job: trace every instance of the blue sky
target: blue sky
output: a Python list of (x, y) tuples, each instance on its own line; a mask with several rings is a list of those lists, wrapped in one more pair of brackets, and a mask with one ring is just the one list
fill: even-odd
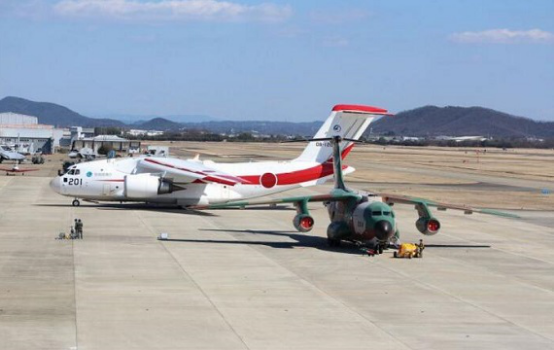
[(325, 119), (334, 103), (352, 103), (374, 105), (395, 112), (431, 104), (437, 105), (482, 106), (541, 120), (554, 120), (554, 1), (550, 0), (448, 0), (317, 1), (191, 0), (0, 0), (0, 98), (8, 95), (58, 103), (90, 116), (116, 114), (156, 115), (201, 114), (228, 119), (255, 119), (304, 121)]

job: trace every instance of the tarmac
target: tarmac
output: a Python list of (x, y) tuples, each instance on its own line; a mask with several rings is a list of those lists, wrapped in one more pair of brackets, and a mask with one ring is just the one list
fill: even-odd
[[(393, 259), (391, 249), (380, 256), (370, 257), (351, 244), (328, 249), (325, 236), (328, 219), (321, 203), (309, 204), (316, 222), (312, 233), (295, 232), (291, 222), (295, 212), (289, 207), (196, 211), (138, 205), (111, 205), (84, 203), (79, 207), (71, 207), (71, 198), (63, 197), (49, 190), (49, 177), (0, 176), (0, 349), (443, 349), (554, 349), (554, 213), (550, 211), (521, 211), (521, 220), (449, 211), (436, 213), (443, 226), (439, 235), (424, 237), (415, 229), (416, 213), (410, 206), (395, 206), (403, 241), (416, 242), (422, 237), (427, 245), (423, 259)], [(76, 217), (84, 222), (84, 240), (55, 240), (60, 232), (68, 232)], [(325, 193), (329, 186), (299, 190), (295, 194)], [(169, 240), (157, 240), (159, 234), (168, 232)]]

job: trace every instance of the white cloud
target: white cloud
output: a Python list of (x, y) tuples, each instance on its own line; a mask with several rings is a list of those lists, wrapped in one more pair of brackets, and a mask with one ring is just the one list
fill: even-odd
[(68, 17), (91, 18), (103, 18), (136, 21), (183, 21), (190, 20), (213, 21), (251, 21), (276, 22), (285, 20), (292, 15), (292, 9), (288, 6), (280, 6), (269, 3), (265, 3), (257, 5), (245, 5), (233, 2), (214, 0), (166, 0), (141, 2), (137, 0), (62, 0), (54, 5), (54, 10), (57, 14)]
[(549, 32), (538, 29), (534, 29), (523, 31), (504, 29), (493, 29), (479, 32), (467, 32), (455, 33), (450, 36), (450, 39), (455, 42), (462, 43), (499, 43), (503, 44), (516, 43), (550, 43), (554, 42), (554, 33)]

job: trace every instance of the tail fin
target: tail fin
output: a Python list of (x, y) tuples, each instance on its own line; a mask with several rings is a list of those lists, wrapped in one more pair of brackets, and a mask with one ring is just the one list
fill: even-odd
[[(378, 116), (389, 115), (387, 110), (375, 107), (356, 105), (336, 105), (332, 110), (330, 115), (313, 138), (329, 138), (337, 136), (341, 138), (359, 139), (373, 120)], [(309, 143), (300, 156), (295, 161), (317, 162), (322, 163), (329, 160), (333, 155), (333, 145), (329, 142), (314, 141)], [(345, 157), (344, 150), (350, 150), (354, 143), (348, 142), (343, 142), (339, 144), (341, 154)]]

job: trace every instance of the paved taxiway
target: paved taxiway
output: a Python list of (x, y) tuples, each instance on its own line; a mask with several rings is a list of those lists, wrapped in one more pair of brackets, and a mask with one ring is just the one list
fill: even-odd
[[(466, 216), (456, 212), (437, 213), (443, 224), (443, 232), (425, 241), (438, 246), (425, 249), (423, 260), (393, 260), (390, 252), (378, 257), (367, 257), (352, 248), (328, 249), (325, 242), (326, 214), (320, 203), (311, 205), (316, 221), (315, 231), (309, 235), (292, 231), (291, 220), (294, 212), (289, 209), (224, 210), (199, 213), (151, 209), (131, 205), (130, 209), (89, 204), (76, 208), (69, 206), (70, 200), (50, 191), (47, 177), (0, 177), (0, 349), (492, 349), (554, 349), (554, 233), (551, 212), (530, 212), (521, 221), (478, 215)], [(414, 228), (416, 214), (412, 208), (396, 206), (404, 240), (415, 241), (421, 237)], [(67, 232), (74, 218), (82, 218), (86, 238), (81, 241), (60, 241), (54, 239), (61, 230)], [(163, 231), (169, 233), (172, 241), (157, 241), (156, 236)], [(311, 188), (302, 193), (324, 192), (327, 188)]]

